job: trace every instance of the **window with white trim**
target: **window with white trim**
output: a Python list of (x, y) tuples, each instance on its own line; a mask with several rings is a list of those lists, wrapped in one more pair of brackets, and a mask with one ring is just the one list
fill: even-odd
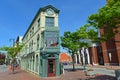
[(48, 27), (54, 27), (54, 17), (46, 17), (45, 22), (45, 26)]

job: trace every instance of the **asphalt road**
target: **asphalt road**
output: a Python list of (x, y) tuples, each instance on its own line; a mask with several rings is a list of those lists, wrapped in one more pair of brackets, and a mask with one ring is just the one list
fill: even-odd
[(4, 72), (8, 70), (8, 66), (4, 65), (0, 65), (0, 72)]

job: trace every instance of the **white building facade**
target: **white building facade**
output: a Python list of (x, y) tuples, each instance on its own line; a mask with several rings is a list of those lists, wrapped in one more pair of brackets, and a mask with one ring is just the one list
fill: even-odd
[(52, 6), (53, 5), (49, 5), (44, 7), (43, 7), (38, 10), (40, 11), (38, 11), (30, 25), (22, 39), (23, 43), (25, 43), (25, 45), (19, 54), (21, 58), (21, 68), (25, 70), (29, 71), (42, 77), (59, 76), (60, 74), (60, 67), (59, 56), (60, 50), (59, 39), (59, 35), (58, 18), (59, 10)]

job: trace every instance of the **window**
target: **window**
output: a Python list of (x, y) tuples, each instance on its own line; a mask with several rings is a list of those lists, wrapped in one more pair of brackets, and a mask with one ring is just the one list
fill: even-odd
[(31, 41), (29, 44), (29, 54), (31, 51)]
[(32, 39), (31, 46), (31, 51), (33, 51), (33, 41)]
[(34, 33), (34, 27), (32, 27), (32, 29), (30, 31), (30, 37), (32, 37)]
[(37, 22), (37, 27), (41, 26), (40, 25), (40, 17)]
[(26, 35), (26, 43), (28, 40), (28, 35)]
[(29, 53), (33, 51), (33, 39), (29, 44)]
[(32, 27), (32, 36), (34, 33), (34, 27)]
[(54, 17), (46, 17), (45, 26), (48, 27), (54, 27)]
[(39, 47), (39, 35), (38, 33), (37, 40), (37, 48), (36, 48), (38, 51)]
[(58, 45), (58, 41), (57, 37), (48, 37), (47, 40), (47, 47), (54, 47)]
[(30, 38), (32, 35), (32, 31), (30, 29)]
[(28, 53), (27, 50), (28, 46), (26, 44), (25, 48), (25, 52)]

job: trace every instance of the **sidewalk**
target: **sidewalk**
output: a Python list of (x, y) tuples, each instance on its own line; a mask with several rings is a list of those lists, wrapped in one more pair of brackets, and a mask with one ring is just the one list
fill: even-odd
[(32, 74), (31, 74), (19, 69), (17, 69), (17, 71), (16, 69), (14, 73), (13, 73), (10, 71), (1, 72), (0, 75), (0, 80), (40, 80), (38, 77)]
[[(53, 77), (45, 78), (41, 78), (38, 76), (33, 74), (20, 69), (16, 69), (14, 73), (14, 74), (10, 71), (1, 72), (0, 75), (0, 80), (115, 80), (115, 77), (106, 75), (97, 74), (94, 76), (85, 76), (85, 74), (83, 70), (81, 69), (75, 70), (77, 71), (65, 70), (64, 74), (63, 74), (59, 77)], [(116, 69), (116, 67), (112, 67), (112, 69)], [(111, 68), (110, 66), (109, 68)]]

